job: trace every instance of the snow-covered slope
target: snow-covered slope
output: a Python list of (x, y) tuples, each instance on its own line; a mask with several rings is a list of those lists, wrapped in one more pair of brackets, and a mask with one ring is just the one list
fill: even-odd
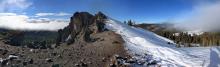
[[(172, 67), (201, 67), (203, 66), (208, 67), (206, 66), (215, 67), (219, 67), (220, 65), (220, 49), (219, 49), (216, 47), (206, 47), (188, 48), (176, 48), (174, 43), (170, 40), (160, 36), (153, 33), (152, 32), (137, 28), (132, 27), (115, 20), (111, 19), (108, 19), (106, 25), (107, 28), (121, 35), (124, 40), (125, 40), (126, 44), (126, 49), (129, 50), (130, 53), (134, 55), (135, 58), (146, 62), (144, 65), (146, 65), (152, 62), (157, 62), (158, 65)], [(170, 43), (172, 44), (168, 44), (168, 42)]]

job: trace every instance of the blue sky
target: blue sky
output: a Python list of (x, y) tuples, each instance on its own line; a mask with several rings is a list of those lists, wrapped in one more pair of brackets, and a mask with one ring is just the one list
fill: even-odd
[(31, 0), (33, 1), (33, 5), (28, 9), (27, 8), (27, 12), (31, 14), (43, 12), (53, 12), (51, 13), (64, 12), (73, 13), (77, 11), (87, 11), (91, 13), (94, 13), (98, 11), (102, 11), (103, 12), (109, 16), (119, 20), (121, 21), (130, 19), (134, 20), (138, 22), (142, 22), (147, 21), (157, 22), (169, 20), (174, 17), (175, 17), (180, 13), (184, 11), (191, 10), (193, 5), (193, 1), (191, 0)]
[(78, 11), (86, 11), (91, 13), (94, 14), (99, 11), (101, 11), (108, 16), (114, 19), (121, 21), (129, 20), (130, 19), (137, 22), (138, 23), (160, 23), (167, 22), (175, 24), (176, 27), (180, 27), (185, 29), (194, 30), (194, 29), (201, 30), (208, 30), (219, 29), (220, 13), (220, 0), (0, 0), (0, 27), (3, 27), (15, 29), (22, 29), (45, 30), (56, 30), (61, 29), (68, 25), (69, 21), (69, 19), (73, 14), (74, 13)]
[[(28, 15), (29, 16), (33, 16), (37, 14), (38, 13), (67, 13), (72, 14), (77, 11), (86, 11), (94, 14), (95, 13), (98, 11), (101, 11), (107, 15), (118, 20), (122, 21), (131, 19), (138, 22), (163, 22), (167, 21), (172, 20), (180, 15), (182, 15), (182, 13), (189, 11), (191, 11), (196, 4), (201, 1), (207, 2), (205, 1), (214, 1), (212, 0), (19, 0), (22, 1), (26, 1), (31, 4), (27, 8), (20, 10), (7, 10), (4, 12), (14, 12), (19, 14), (24, 13)], [(46, 18), (63, 18), (67, 19), (72, 15), (59, 16), (55, 16), (52, 15), (48, 16), (43, 16)], [(1, 0), (3, 1), (5, 0)]]

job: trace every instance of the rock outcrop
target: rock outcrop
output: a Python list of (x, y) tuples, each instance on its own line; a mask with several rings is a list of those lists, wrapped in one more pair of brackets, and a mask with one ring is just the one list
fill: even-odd
[(91, 34), (93, 34), (105, 31), (105, 27), (104, 20), (107, 18), (103, 13), (99, 12), (93, 16), (94, 15), (92, 15), (87, 12), (77, 12), (71, 17), (69, 25), (63, 29), (60, 29), (58, 32), (57, 44), (61, 43), (65, 43), (64, 42), (68, 44), (71, 44), (77, 41), (90, 42), (92, 42), (96, 40), (96, 39), (93, 38), (92, 39)]

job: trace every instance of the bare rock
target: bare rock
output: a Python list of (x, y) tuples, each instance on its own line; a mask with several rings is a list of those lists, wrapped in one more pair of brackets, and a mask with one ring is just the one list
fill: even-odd
[(47, 58), (46, 61), (50, 63), (51, 62), (52, 62), (54, 61), (50, 58)]
[(87, 12), (77, 12), (71, 17), (69, 25), (63, 29), (59, 30), (58, 33), (59, 34), (57, 40), (57, 44), (64, 42), (68, 44), (71, 44), (77, 41), (92, 42), (95, 40), (95, 39), (91, 37), (91, 34), (96, 33), (102, 32), (105, 31), (104, 22), (104, 21), (107, 17), (102, 13), (100, 12), (94, 15), (94, 16), (90, 14)]
[(0, 54), (4, 55), (8, 53), (8, 50), (4, 49), (0, 49)]

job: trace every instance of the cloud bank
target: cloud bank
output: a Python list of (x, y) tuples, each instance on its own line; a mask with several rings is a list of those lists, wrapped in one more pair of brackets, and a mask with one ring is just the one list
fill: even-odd
[[(175, 27), (176, 27), (183, 30), (200, 31), (220, 31), (220, 1), (213, 3), (207, 3), (209, 4), (205, 3), (201, 4), (198, 6), (194, 7), (194, 8), (190, 13), (189, 11), (188, 15), (191, 14), (191, 15), (186, 18), (182, 21), (179, 22), (181, 23), (176, 24)], [(186, 13), (185, 13), (186, 15), (188, 14)]]
[(15, 29), (24, 30), (50, 30), (52, 31), (64, 28), (66, 26), (67, 26), (69, 21), (63, 20), (52, 20), (47, 18), (43, 18), (33, 19), (25, 15), (18, 15), (14, 13), (0, 13), (0, 27), (3, 28)]
[[(33, 3), (32, 3), (27, 0), (0, 0), (0, 28), (6, 28), (18, 30), (49, 30), (53, 31), (64, 28), (66, 26), (67, 26), (69, 21), (68, 21), (64, 19), (56, 19), (42, 18), (40, 17), (51, 16), (65, 16), (70, 15), (70, 14), (62, 12), (58, 13), (39, 13), (34, 16), (38, 16), (34, 18), (28, 16), (24, 14), (16, 14), (18, 11), (18, 13), (22, 12), (26, 9), (30, 7)], [(11, 13), (6, 13), (8, 12), (13, 12)]]
[(73, 14), (62, 12), (58, 13), (39, 13), (35, 14), (35, 17), (39, 17), (48, 16), (68, 16)]

